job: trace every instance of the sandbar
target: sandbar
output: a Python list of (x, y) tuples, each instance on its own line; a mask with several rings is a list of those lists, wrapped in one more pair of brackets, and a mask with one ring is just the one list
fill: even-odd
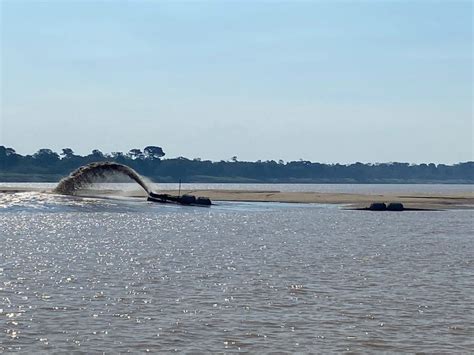
[[(374, 202), (399, 202), (403, 203), (405, 207), (419, 209), (438, 209), (442, 210), (451, 209), (474, 209), (474, 191), (466, 192), (462, 194), (441, 194), (409, 193), (397, 194), (393, 193), (377, 194), (363, 193), (365, 194), (343, 193), (299, 192), (285, 192), (274, 190), (246, 190), (206, 189), (204, 190), (181, 190), (181, 194), (189, 194), (207, 197), (214, 201), (268, 202), (295, 203), (332, 204), (342, 205), (347, 208), (362, 208), (367, 207)], [(146, 193), (142, 190), (128, 191), (106, 190), (84, 190), (81, 194), (89, 196), (109, 196), (114, 194), (131, 197), (146, 197)], [(4, 187), (0, 189), (0, 193), (39, 192), (52, 193), (51, 189), (32, 188), (20, 187)], [(166, 193), (174, 195), (178, 194), (178, 190), (159, 190), (158, 193)]]
[[(402, 202), (406, 208), (429, 209), (474, 209), (474, 192), (463, 194), (389, 194), (363, 194), (341, 193), (301, 192), (292, 192), (248, 190), (183, 190), (182, 194), (188, 193), (197, 196), (204, 196), (209, 198), (214, 201), (230, 201), (263, 202), (300, 203), (331, 204), (343, 205), (349, 208), (360, 208), (367, 207), (374, 202)], [(177, 194), (177, 191), (164, 191), (164, 193)]]

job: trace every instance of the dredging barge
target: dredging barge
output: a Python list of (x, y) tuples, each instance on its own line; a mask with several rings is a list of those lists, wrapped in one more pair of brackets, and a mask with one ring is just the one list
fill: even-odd
[(167, 194), (158, 194), (150, 192), (148, 196), (147, 201), (159, 203), (167, 203), (183, 205), (189, 206), (193, 206), (208, 207), (212, 205), (212, 201), (208, 198), (204, 197), (197, 197), (193, 195), (189, 195), (175, 196)]

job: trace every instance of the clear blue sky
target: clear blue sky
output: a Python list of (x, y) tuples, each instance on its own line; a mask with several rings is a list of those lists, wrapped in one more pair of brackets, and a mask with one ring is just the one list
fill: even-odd
[(122, 151), (152, 145), (161, 145), (169, 157), (180, 156), (217, 160), (238, 156), (240, 160), (275, 159), (293, 160), (304, 159), (323, 162), (385, 162), (392, 161), (453, 163), (473, 159), (473, 82), (472, 1), (262, 1), (204, 2), (147, 1), (40, 1), (1, 0), (1, 97), (0, 144), (11, 146), (24, 155), (45, 147), (57, 150), (66, 146), (82, 154), (97, 148), (105, 152)]

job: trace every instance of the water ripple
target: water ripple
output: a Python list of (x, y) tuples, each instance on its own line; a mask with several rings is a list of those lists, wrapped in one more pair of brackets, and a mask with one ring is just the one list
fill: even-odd
[(143, 201), (67, 198), (49, 194), (30, 193), (2, 195), (0, 219), (0, 351), (42, 352), (157, 351), (203, 352), (270, 351), (295, 352), (472, 352), (474, 290), (472, 285), (474, 237), (471, 211), (421, 212), (394, 214), (364, 214), (319, 206), (243, 204), (225, 204), (210, 209), (152, 205)]

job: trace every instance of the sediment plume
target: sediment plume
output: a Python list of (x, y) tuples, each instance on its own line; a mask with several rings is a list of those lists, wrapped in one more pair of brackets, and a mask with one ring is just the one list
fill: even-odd
[(54, 190), (55, 193), (69, 195), (73, 195), (83, 188), (112, 176), (121, 175), (128, 177), (138, 183), (149, 195), (150, 189), (140, 175), (133, 169), (125, 165), (112, 162), (96, 162), (81, 167), (72, 172), (69, 176), (62, 179)]

